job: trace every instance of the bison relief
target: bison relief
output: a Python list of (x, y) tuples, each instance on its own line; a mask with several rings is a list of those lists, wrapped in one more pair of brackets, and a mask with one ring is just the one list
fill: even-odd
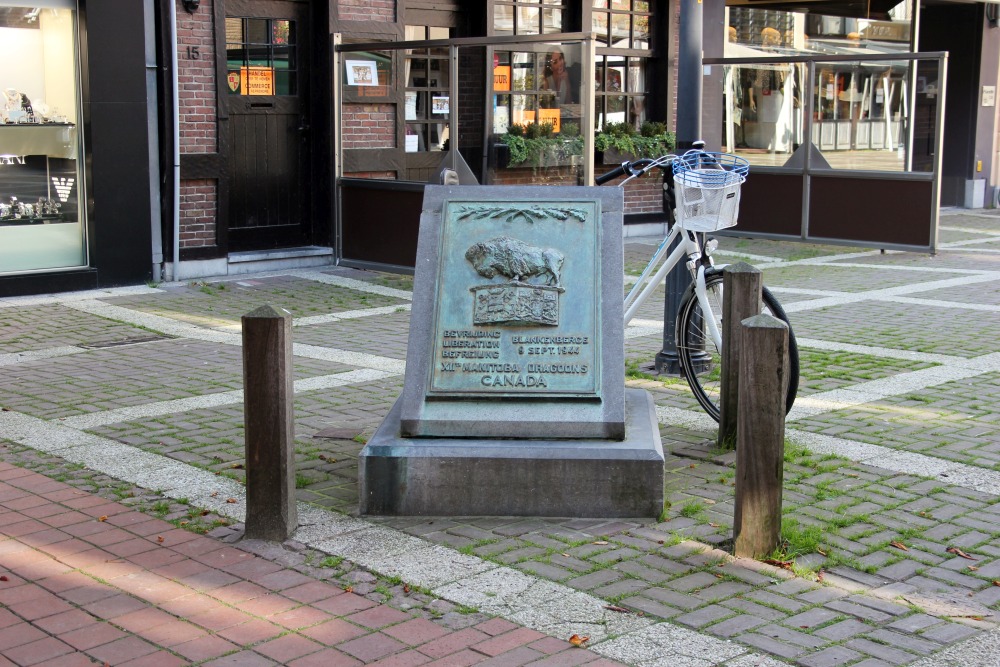
[(470, 262), (480, 276), (491, 279), (497, 275), (501, 275), (514, 283), (526, 283), (526, 279), (537, 276), (545, 279), (544, 285), (560, 287), (560, 275), (565, 256), (556, 249), (532, 246), (516, 239), (502, 236), (472, 245), (465, 254), (465, 258)]

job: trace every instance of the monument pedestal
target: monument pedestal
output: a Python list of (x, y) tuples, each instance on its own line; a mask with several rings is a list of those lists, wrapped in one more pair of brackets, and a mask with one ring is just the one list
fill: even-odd
[(427, 186), (424, 193), (403, 393), (359, 459), (360, 513), (393, 515), (499, 515), (593, 517), (657, 517), (662, 511), (664, 458), (652, 400), (644, 390), (624, 391), (622, 192), (620, 188), (541, 186)]
[(655, 517), (662, 511), (664, 457), (652, 399), (643, 389), (625, 389), (625, 440), (478, 439), (474, 438), (400, 438), (400, 406), (399, 401), (359, 455), (360, 508), (361, 514), (446, 516), (467, 515), (598, 517)]

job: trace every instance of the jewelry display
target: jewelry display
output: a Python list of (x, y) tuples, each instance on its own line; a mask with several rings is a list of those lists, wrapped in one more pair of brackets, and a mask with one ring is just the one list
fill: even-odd
[(59, 124), (63, 125), (70, 124), (66, 116), (62, 114), (55, 108), (50, 109), (43, 100), (33, 104), (26, 94), (20, 92), (13, 88), (5, 88), (3, 92), (0, 109), (0, 125), (9, 124), (23, 125), (28, 124)]
[(61, 204), (57, 201), (48, 198), (40, 197), (36, 203), (32, 204), (23, 203), (15, 196), (10, 196), (7, 203), (0, 201), (0, 224), (43, 224), (62, 220), (62, 215), (59, 211)]

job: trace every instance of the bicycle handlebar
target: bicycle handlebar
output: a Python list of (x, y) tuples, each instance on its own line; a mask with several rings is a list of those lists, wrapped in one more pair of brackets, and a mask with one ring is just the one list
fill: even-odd
[(612, 170), (604, 174), (595, 177), (595, 185), (602, 185), (628, 172), (631, 165), (628, 161), (624, 161), (618, 166)]
[(614, 179), (623, 175), (628, 174), (630, 178), (640, 177), (654, 167), (659, 167), (665, 169), (670, 163), (674, 157), (673, 155), (666, 155), (659, 158), (640, 158), (633, 161), (624, 161), (618, 166), (606, 173), (595, 177), (595, 185), (602, 185)]

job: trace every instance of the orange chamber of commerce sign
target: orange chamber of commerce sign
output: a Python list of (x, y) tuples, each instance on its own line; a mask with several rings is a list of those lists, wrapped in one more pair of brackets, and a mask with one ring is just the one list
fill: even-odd
[(274, 69), (269, 67), (241, 67), (239, 71), (230, 71), (227, 75), (227, 81), (230, 91), (242, 95), (274, 95)]

